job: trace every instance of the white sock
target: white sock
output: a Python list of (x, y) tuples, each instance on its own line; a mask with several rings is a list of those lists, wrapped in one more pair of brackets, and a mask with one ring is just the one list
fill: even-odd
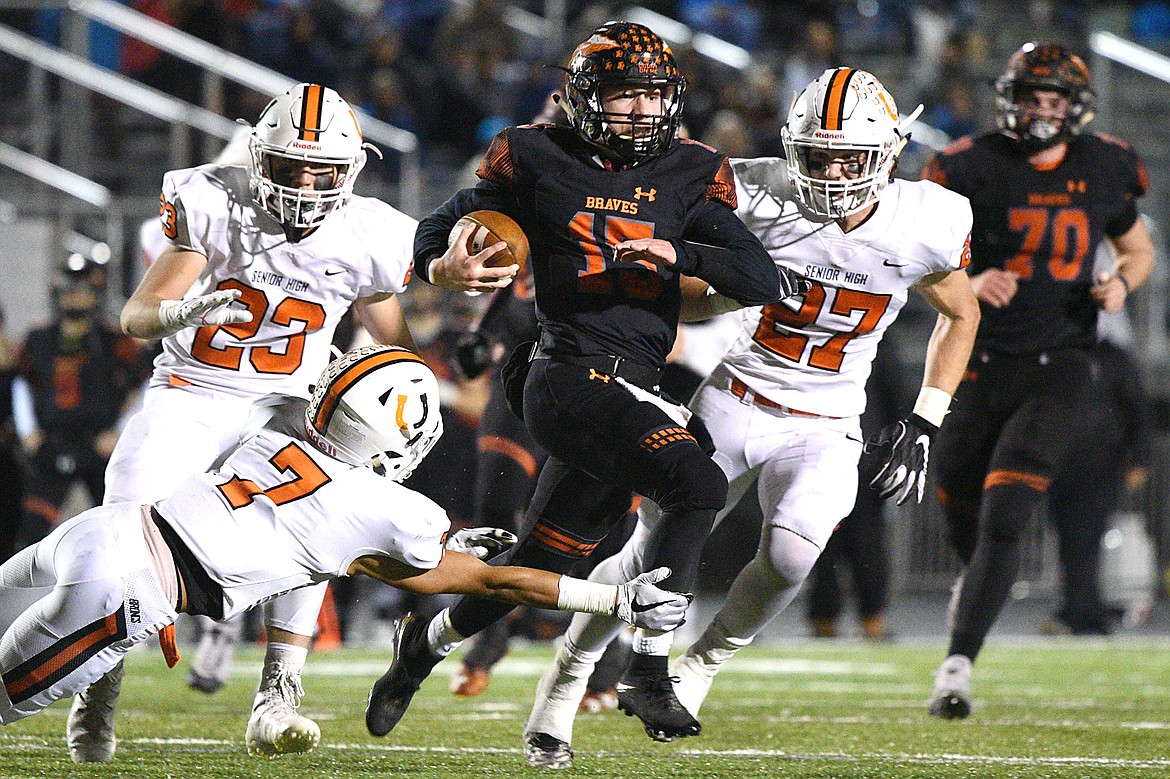
[(639, 654), (659, 656), (668, 656), (672, 646), (674, 635), (673, 631), (659, 631), (639, 628), (635, 630), (633, 641), (633, 651)]
[(444, 609), (435, 616), (428, 625), (427, 632), (427, 641), (430, 652), (439, 657), (445, 657), (452, 653), (466, 638), (457, 632), (451, 624), (449, 609)]

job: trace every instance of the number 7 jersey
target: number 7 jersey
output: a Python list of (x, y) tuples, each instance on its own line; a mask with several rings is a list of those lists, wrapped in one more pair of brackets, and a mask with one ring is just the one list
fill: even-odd
[(187, 328), (163, 340), (163, 352), (156, 361), (153, 384), (188, 383), (239, 396), (279, 393), (307, 397), (309, 387), (330, 360), (330, 342), (340, 319), (356, 299), (383, 293), (402, 293), (410, 277), (415, 220), (374, 198), (354, 196), (306, 237), (295, 243), (287, 239), (279, 224), (252, 201), (246, 167), (208, 165), (166, 173), (159, 207), (164, 233), (173, 245), (205, 255), (209, 261), (185, 297), (235, 288), (243, 293), (237, 303), (253, 313), (251, 323)]
[(812, 288), (803, 295), (740, 312), (743, 328), (722, 360), (729, 371), (758, 395), (790, 408), (829, 417), (847, 417), (861, 414), (865, 407), (865, 387), (880, 340), (907, 301), (908, 289), (929, 275), (962, 269), (968, 263), (972, 217), (968, 199), (929, 182), (892, 181), (879, 196), (877, 207), (865, 222), (845, 234), (835, 221), (815, 221), (794, 202), (784, 160), (771, 158), (732, 161), (738, 189), (738, 216), (759, 237), (777, 265), (807, 277)]

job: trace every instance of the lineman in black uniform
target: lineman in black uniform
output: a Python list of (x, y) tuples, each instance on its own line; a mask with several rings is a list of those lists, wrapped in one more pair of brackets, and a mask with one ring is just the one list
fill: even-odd
[[(957, 392), (953, 410), (936, 443), (938, 486), (953, 545), (966, 567), (959, 592), (948, 656), (936, 674), (928, 712), (944, 718), (966, 718), (971, 708), (969, 687), (972, 665), (1018, 574), (1023, 529), (1040, 504), (1084, 421), (1099, 371), (1093, 356), (1097, 310), (1119, 311), (1128, 293), (1147, 281), (1155, 254), (1149, 234), (1137, 214), (1135, 199), (1147, 190), (1146, 172), (1134, 151), (1117, 139), (1079, 131), (1091, 117), (1088, 69), (1080, 57), (1055, 44), (1028, 43), (1013, 55), (997, 84), (1000, 131), (958, 141), (929, 163), (923, 175), (970, 198), (973, 210), (971, 281), (981, 302), (982, 318), (968, 373)], [(1101, 238), (1108, 239), (1117, 256), (1113, 271), (1093, 278), (1093, 260)]]
[[(668, 565), (673, 572), (662, 586), (683, 592), (693, 588), (701, 546), (726, 498), (727, 481), (700, 442), (708, 438), (700, 423), (687, 425), (677, 415), (677, 406), (658, 397), (658, 383), (676, 333), (680, 304), (679, 275), (697, 276), (747, 306), (792, 295), (794, 280), (779, 274), (763, 246), (734, 215), (735, 189), (728, 159), (702, 144), (677, 140), (685, 84), (669, 48), (650, 30), (638, 24), (612, 21), (595, 30), (571, 55), (563, 104), (572, 126), (509, 127), (497, 136), (476, 173), (482, 180), (475, 189), (463, 190), (419, 224), (415, 245), (416, 274), (431, 282), (458, 289), (488, 289), (506, 285), (519, 268), (482, 268), (495, 246), (468, 258), (462, 235), (448, 248), (448, 234), (460, 215), (479, 209), (501, 210), (514, 218), (527, 233), (541, 334), (523, 388), (523, 416), (536, 441), (549, 452), (512, 561), (554, 571), (564, 571), (589, 554), (626, 513), (634, 492), (656, 500), (667, 517), (648, 566)], [(372, 689), (366, 723), (376, 736), (388, 732), (403, 715), (414, 692), (443, 654), (508, 611), (482, 600), (464, 598), (426, 625), (407, 616), (396, 631), (394, 664)], [(698, 733), (699, 725), (678, 702), (668, 678), (666, 655), (635, 654), (619, 688), (619, 706), (641, 718), (652, 736), (665, 740)], [(527, 750), (555, 755), (558, 745), (525, 744)], [(520, 359), (504, 369), (515, 385)]]
[(54, 318), (49, 324), (28, 332), (18, 362), (20, 375), (28, 382), (38, 429), (25, 442), (29, 452), (29, 471), (23, 503), (23, 521), (17, 544), (21, 549), (42, 539), (59, 522), (61, 509), (74, 482), (82, 481), (93, 504), (101, 504), (105, 489), (104, 472), (118, 437), (117, 424), (129, 396), (148, 375), (149, 364), (136, 342), (102, 319), (106, 271), (104, 266), (75, 253), (53, 273), (51, 290)]

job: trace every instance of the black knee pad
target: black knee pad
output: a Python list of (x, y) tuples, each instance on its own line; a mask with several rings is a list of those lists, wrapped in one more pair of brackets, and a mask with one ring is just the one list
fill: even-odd
[(728, 482), (721, 468), (695, 445), (666, 450), (659, 456), (667, 462), (668, 472), (671, 476), (670, 482), (656, 500), (664, 511), (721, 510), (727, 501)]

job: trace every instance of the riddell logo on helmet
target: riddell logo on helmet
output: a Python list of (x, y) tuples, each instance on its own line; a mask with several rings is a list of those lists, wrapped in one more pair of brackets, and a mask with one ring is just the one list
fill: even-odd
[(831, 131), (818, 129), (814, 134), (814, 138), (823, 139), (842, 140), (846, 138), (846, 133), (839, 131)]
[(319, 151), (323, 147), (318, 143), (311, 143), (298, 140), (293, 140), (290, 145), (293, 148), (301, 148), (314, 151)]

